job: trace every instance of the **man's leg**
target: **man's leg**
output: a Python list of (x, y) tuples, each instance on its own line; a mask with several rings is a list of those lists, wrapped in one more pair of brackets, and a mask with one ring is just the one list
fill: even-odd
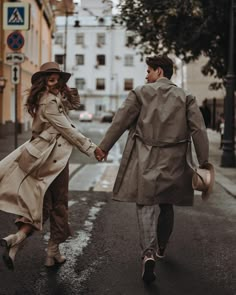
[(136, 209), (138, 222), (140, 241), (140, 246), (141, 246), (143, 262), (142, 275), (143, 280), (147, 283), (150, 283), (155, 280), (156, 276), (154, 270), (155, 266), (155, 262), (154, 255), (156, 247), (157, 242), (156, 235), (156, 226), (157, 222), (156, 217), (156, 210), (157, 210), (156, 206), (145, 206), (136, 204)]
[(173, 230), (174, 220), (174, 214), (173, 205), (171, 204), (159, 204), (160, 209), (160, 213), (158, 218), (157, 231), (158, 246), (159, 248), (157, 252), (157, 256), (160, 258), (164, 257), (164, 252), (165, 250), (171, 234)]
[(138, 205), (137, 203), (136, 207), (136, 211), (137, 213), (139, 232), (140, 244), (142, 252), (142, 257), (144, 257), (146, 252), (150, 249), (154, 253), (157, 245), (156, 231), (157, 221), (157, 207), (156, 205), (150, 206)]

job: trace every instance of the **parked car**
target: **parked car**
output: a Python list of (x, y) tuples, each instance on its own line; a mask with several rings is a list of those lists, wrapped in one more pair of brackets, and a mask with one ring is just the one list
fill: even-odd
[(100, 117), (100, 122), (110, 122), (108, 123), (112, 122), (113, 118), (115, 114), (114, 112), (110, 111), (106, 112), (103, 112)]
[(93, 115), (90, 113), (86, 111), (82, 112), (79, 114), (79, 121), (84, 122), (92, 122), (93, 118)]

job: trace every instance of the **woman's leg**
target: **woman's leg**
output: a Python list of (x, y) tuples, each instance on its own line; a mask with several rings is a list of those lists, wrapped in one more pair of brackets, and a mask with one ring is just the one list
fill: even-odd
[(46, 266), (52, 266), (56, 263), (62, 263), (66, 261), (65, 257), (60, 254), (59, 249), (59, 244), (65, 241), (71, 234), (70, 227), (68, 221), (68, 194), (69, 172), (69, 166), (68, 163), (63, 170), (52, 183), (48, 189), (45, 196), (44, 209), (44, 221), (47, 214), (49, 215), (50, 223), (50, 239), (48, 244), (47, 257), (45, 263)]
[(0, 245), (5, 248), (4, 252), (2, 256), (3, 260), (5, 264), (9, 269), (14, 270), (14, 265), (15, 257), (18, 251), (23, 247), (23, 243), (24, 241), (34, 230), (33, 226), (29, 224), (24, 224), (22, 223), (19, 227), (19, 229), (16, 234), (12, 234), (0, 240)]

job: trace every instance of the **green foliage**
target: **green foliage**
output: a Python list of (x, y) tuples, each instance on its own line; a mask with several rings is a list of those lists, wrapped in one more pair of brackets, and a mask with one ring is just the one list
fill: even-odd
[[(228, 54), (228, 44), (229, 18), (230, 0), (136, 0), (121, 0), (119, 5), (120, 9), (120, 14), (116, 16), (115, 21), (126, 26), (128, 30), (133, 32), (136, 37), (130, 40), (130, 44), (135, 46), (139, 45), (143, 54), (158, 53), (173, 53), (188, 63), (195, 60), (202, 54), (209, 57), (208, 62), (203, 66), (202, 71), (203, 75), (208, 75), (222, 79), (226, 75)], [(218, 83), (213, 87), (220, 87)]]

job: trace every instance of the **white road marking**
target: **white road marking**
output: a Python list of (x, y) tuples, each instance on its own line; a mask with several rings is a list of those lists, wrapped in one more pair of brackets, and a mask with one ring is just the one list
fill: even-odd
[(115, 164), (102, 162), (103, 163), (88, 164), (81, 168), (78, 172), (74, 174), (69, 183), (69, 191), (87, 191), (91, 190), (96, 191), (102, 191), (111, 192), (113, 188), (114, 182), (115, 181), (118, 169), (119, 166)]
[(81, 166), (81, 164), (77, 164), (71, 163), (69, 165), (69, 175), (71, 176), (74, 172), (76, 170)]
[(100, 178), (103, 174), (106, 168), (106, 166), (102, 163), (99, 163), (95, 164), (88, 164), (83, 167), (70, 179), (69, 186), (69, 190), (72, 191), (87, 191), (91, 190), (94, 186), (100, 179)]
[(118, 170), (119, 166), (117, 165), (110, 164), (106, 164), (106, 168), (103, 174), (100, 178), (100, 181), (96, 183), (93, 190), (96, 191), (102, 191), (111, 192), (113, 189), (114, 184)]
[[(63, 281), (68, 282), (68, 278), (71, 284), (73, 283), (78, 288), (82, 282), (86, 280), (91, 273), (95, 271), (95, 266), (102, 262), (100, 261), (95, 261), (86, 269), (78, 276), (78, 273), (75, 272), (75, 268), (78, 257), (83, 254), (83, 251), (88, 244), (91, 238), (91, 233), (93, 229), (94, 222), (96, 219), (98, 214), (102, 208), (105, 204), (105, 202), (96, 202), (90, 209), (87, 218), (84, 223), (83, 229), (80, 230), (74, 233), (74, 237), (68, 240), (60, 246), (61, 252), (65, 254), (67, 258), (66, 262), (60, 269), (57, 274), (60, 279), (60, 282), (63, 283)], [(43, 294), (47, 294), (48, 288), (47, 282), (48, 280), (48, 274), (44, 270), (40, 272), (41, 277), (36, 281), (35, 286), (36, 294), (39, 295)], [(49, 235), (47, 233), (44, 237), (45, 240), (48, 241)]]

